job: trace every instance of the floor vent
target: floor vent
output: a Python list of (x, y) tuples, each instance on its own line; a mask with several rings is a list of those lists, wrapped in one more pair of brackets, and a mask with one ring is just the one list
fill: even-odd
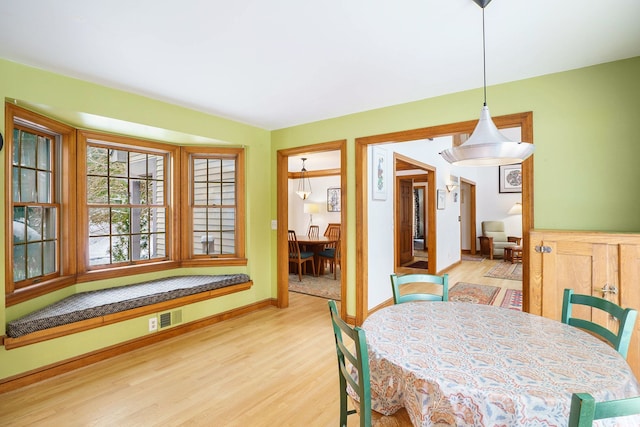
[(161, 313), (159, 316), (159, 326), (161, 329), (177, 324), (182, 323), (182, 310), (174, 310), (176, 311)]

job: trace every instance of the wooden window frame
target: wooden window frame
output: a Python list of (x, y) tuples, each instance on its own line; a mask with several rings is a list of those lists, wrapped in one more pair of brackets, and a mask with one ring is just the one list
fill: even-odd
[[(77, 260), (79, 260), (77, 281), (81, 282), (118, 277), (125, 275), (144, 273), (179, 267), (179, 243), (175, 236), (179, 234), (179, 209), (175, 208), (179, 201), (176, 196), (176, 191), (179, 175), (178, 171), (179, 147), (174, 145), (144, 140), (135, 138), (82, 130), (78, 132), (78, 210), (77, 214), (78, 232)], [(87, 148), (89, 144), (116, 149), (167, 155), (166, 174), (164, 185), (166, 212), (166, 256), (160, 259), (140, 260), (131, 260), (124, 263), (90, 266), (88, 242), (89, 240), (88, 227), (87, 178)]]
[[(76, 261), (74, 256), (68, 256), (76, 249), (76, 235), (70, 231), (74, 229), (76, 202), (76, 132), (74, 128), (49, 118), (9, 103), (5, 103), (5, 132), (6, 137), (5, 160), (5, 280), (6, 306), (10, 306), (65, 287), (75, 282)], [(57, 273), (34, 280), (23, 281), (18, 287), (13, 279), (13, 243), (12, 234), (13, 224), (12, 158), (14, 128), (18, 125), (51, 135), (55, 145), (60, 145), (52, 150), (60, 157), (53, 167), (55, 202), (60, 208), (58, 222)]]
[[(79, 283), (184, 267), (236, 266), (247, 265), (245, 250), (246, 223), (245, 148), (183, 146), (87, 130), (80, 130), (6, 101), (5, 106), (5, 195), (5, 266), (5, 299), (7, 307)], [(105, 266), (89, 266), (86, 154), (88, 140), (100, 141), (100, 145), (168, 155), (167, 175), (165, 180), (167, 213), (166, 232), (167, 256), (161, 259), (139, 260), (130, 263)], [(59, 274), (36, 283), (30, 283), (22, 287), (16, 287), (13, 281), (13, 249), (12, 228), (13, 209), (12, 192), (12, 158), (14, 122), (52, 135), (60, 148), (54, 172), (58, 178), (57, 202), (60, 206), (59, 223)], [(236, 255), (213, 258), (192, 255), (190, 208), (189, 202), (190, 192), (180, 190), (191, 186), (188, 160), (192, 154), (207, 157), (234, 157), (236, 161), (236, 208), (237, 212), (235, 237)]]
[[(182, 191), (180, 205), (182, 221), (181, 238), (181, 257), (183, 266), (209, 266), (232, 265), (246, 265), (247, 261), (245, 253), (245, 231), (246, 223), (245, 202), (246, 198), (245, 177), (245, 148), (201, 147), (181, 147), (181, 176), (182, 188), (189, 188), (189, 191)], [(192, 191), (193, 185), (191, 169), (191, 160), (193, 156), (207, 158), (236, 158), (236, 203), (235, 254), (231, 256), (212, 257), (205, 255), (194, 255), (193, 250), (192, 235), (193, 231), (192, 212)]]

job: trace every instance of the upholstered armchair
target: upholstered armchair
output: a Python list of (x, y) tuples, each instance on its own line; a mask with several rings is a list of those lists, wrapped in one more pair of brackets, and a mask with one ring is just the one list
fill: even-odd
[(496, 257), (504, 258), (504, 248), (519, 246), (521, 243), (521, 237), (507, 236), (504, 230), (504, 222), (500, 221), (483, 221), (481, 225), (482, 229), (482, 236), (478, 237), (480, 244), (480, 251), (481, 255), (488, 255), (490, 260)]

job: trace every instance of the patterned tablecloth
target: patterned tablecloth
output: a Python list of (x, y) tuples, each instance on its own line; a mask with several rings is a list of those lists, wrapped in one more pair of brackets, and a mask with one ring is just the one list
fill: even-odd
[[(547, 318), (492, 306), (455, 302), (414, 302), (390, 306), (374, 313), (363, 323), (369, 350), (373, 410), (389, 415), (405, 406), (415, 426), (567, 426), (572, 392), (590, 392), (597, 401), (629, 397), (640, 395), (640, 387), (626, 361), (611, 347), (581, 330)], [(614, 425), (640, 426), (640, 422), (626, 417), (629, 422), (620, 422)]]

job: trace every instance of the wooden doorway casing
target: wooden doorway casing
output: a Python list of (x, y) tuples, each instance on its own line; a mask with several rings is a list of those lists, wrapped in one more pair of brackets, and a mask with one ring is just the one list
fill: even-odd
[[(400, 180), (406, 179), (410, 179), (414, 182), (425, 182), (426, 190), (425, 196), (427, 200), (426, 221), (426, 228), (428, 231), (425, 237), (425, 248), (427, 252), (428, 261), (428, 270), (429, 274), (436, 274), (437, 256), (437, 252), (436, 247), (437, 243), (436, 210), (436, 182), (435, 178), (436, 168), (432, 166), (400, 154), (394, 153), (394, 175), (396, 179), (396, 189), (394, 199), (394, 251), (395, 257), (394, 262), (395, 272), (400, 267), (403, 261), (400, 255), (401, 247), (401, 231), (399, 226), (401, 213), (400, 215), (399, 209), (401, 204), (399, 199), (400, 193), (398, 190), (400, 184)], [(426, 172), (425, 174), (405, 175), (398, 175), (398, 172), (404, 170), (420, 170)]]
[[(477, 227), (476, 204), (476, 183), (470, 180), (464, 178), (460, 178), (460, 196), (462, 199), (463, 195), (462, 190), (464, 186), (469, 186), (468, 202), (469, 204), (469, 220), (463, 221), (461, 217), (461, 237), (463, 234), (463, 227), (469, 235), (470, 245), (470, 254), (475, 255), (477, 251), (475, 242), (477, 238), (476, 225)], [(461, 249), (463, 246), (463, 242), (461, 242)]]
[[(340, 179), (341, 197), (340, 204), (341, 208), (340, 215), (342, 227), (342, 236), (347, 236), (347, 209), (346, 162), (346, 140), (335, 141), (279, 150), (277, 152), (277, 274), (277, 307), (284, 308), (289, 307), (288, 274), (288, 204), (288, 157), (293, 156), (299, 156), (305, 154), (340, 150)], [(340, 242), (341, 248), (340, 270), (341, 290), (341, 302), (340, 306), (342, 318), (346, 318), (347, 297), (346, 284), (347, 261), (346, 238), (342, 238)]]
[[(366, 248), (368, 247), (368, 221), (367, 217), (368, 203), (367, 179), (368, 175), (367, 160), (367, 149), (369, 145), (420, 140), (459, 134), (471, 134), (477, 124), (477, 120), (456, 123), (361, 137), (355, 139), (356, 147), (355, 151), (356, 161), (355, 167), (356, 173), (356, 219), (355, 223), (356, 231), (356, 305), (355, 322), (360, 326), (368, 314), (368, 256)], [(522, 197), (523, 211), (522, 215), (523, 239), (523, 311), (529, 311), (529, 254), (528, 250), (529, 242), (529, 231), (534, 227), (533, 214), (534, 210), (533, 201), (533, 155), (522, 162)], [(493, 117), (493, 121), (498, 128), (507, 128), (520, 127), (523, 141), (534, 143), (533, 134), (533, 112), (524, 112), (507, 115)]]

